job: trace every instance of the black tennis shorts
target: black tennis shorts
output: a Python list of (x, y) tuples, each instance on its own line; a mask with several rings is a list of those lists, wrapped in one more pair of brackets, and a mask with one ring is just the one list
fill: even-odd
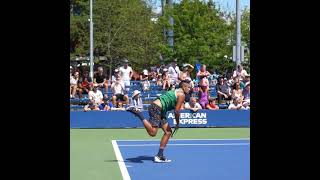
[(152, 103), (148, 108), (149, 114), (149, 121), (153, 127), (161, 127), (165, 124), (167, 123), (166, 117), (163, 116), (161, 110), (161, 108), (155, 104)]

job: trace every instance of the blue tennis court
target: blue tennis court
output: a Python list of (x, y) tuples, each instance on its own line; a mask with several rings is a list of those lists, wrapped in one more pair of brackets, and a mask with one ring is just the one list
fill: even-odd
[(123, 178), (123, 179), (142, 180), (148, 180), (152, 177), (152, 180), (175, 179), (191, 180), (196, 179), (236, 180), (250, 180), (250, 139), (210, 139), (188, 140), (181, 140), (171, 139), (164, 152), (165, 156), (173, 161), (170, 163), (153, 163), (153, 156), (157, 153), (159, 146), (159, 140), (113, 140), (112, 142)]

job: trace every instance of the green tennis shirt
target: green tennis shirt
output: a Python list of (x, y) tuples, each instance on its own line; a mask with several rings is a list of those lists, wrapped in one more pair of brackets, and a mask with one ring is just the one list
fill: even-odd
[(162, 106), (162, 113), (165, 117), (167, 111), (173, 110), (175, 107), (177, 102), (177, 98), (176, 95), (175, 90), (169, 90), (171, 91), (167, 91), (164, 95), (163, 93), (159, 98)]

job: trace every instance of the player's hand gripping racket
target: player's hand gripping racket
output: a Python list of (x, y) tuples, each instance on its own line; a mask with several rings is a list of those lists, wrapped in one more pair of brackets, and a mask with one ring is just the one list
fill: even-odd
[(176, 132), (177, 134), (177, 132), (179, 128), (179, 124), (176, 124), (176, 125), (172, 134), (171, 135), (172, 138)]

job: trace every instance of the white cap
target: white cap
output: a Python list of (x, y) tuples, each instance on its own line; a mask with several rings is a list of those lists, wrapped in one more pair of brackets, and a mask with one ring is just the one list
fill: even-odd
[(144, 75), (148, 75), (148, 70), (144, 69), (143, 72)]
[(133, 97), (141, 93), (139, 90), (134, 90), (132, 97)]

